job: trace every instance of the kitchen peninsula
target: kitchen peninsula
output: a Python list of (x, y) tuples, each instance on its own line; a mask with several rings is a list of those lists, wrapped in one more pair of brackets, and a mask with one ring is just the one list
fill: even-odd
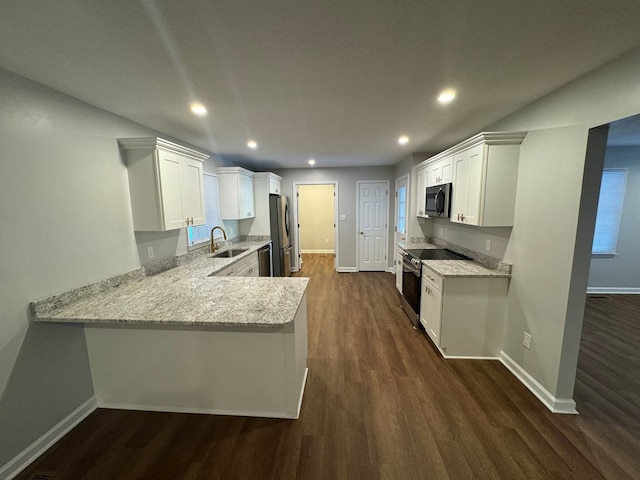
[(232, 245), (248, 249), (234, 259), (218, 259), (206, 254), (155, 276), (145, 276), (136, 271), (108, 281), (31, 303), (32, 321), (84, 325), (95, 395), (98, 407), (127, 409), (298, 418), (307, 373), (306, 278), (236, 277), (217, 277), (212, 275), (257, 250), (265, 241)]

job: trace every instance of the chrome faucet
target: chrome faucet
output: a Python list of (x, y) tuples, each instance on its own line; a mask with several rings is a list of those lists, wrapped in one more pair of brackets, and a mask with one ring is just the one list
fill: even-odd
[(210, 252), (213, 253), (215, 252), (216, 248), (214, 241), (214, 232), (217, 228), (221, 230), (223, 234), (224, 240), (227, 240), (227, 236), (225, 230), (220, 226), (214, 226), (211, 231), (211, 235)]

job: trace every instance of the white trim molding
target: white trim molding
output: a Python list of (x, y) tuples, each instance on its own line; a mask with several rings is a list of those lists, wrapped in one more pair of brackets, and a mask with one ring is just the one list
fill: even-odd
[(49, 449), (97, 408), (96, 397), (91, 397), (43, 435), (6, 464), (0, 468), (0, 479), (6, 480), (10, 480), (14, 478)]
[(332, 249), (303, 249), (302, 248), (301, 253), (306, 254), (334, 254), (335, 251)]
[(640, 288), (636, 287), (587, 287), (587, 294), (640, 294)]
[[(325, 181), (292, 181), (292, 203), (293, 219), (295, 234), (293, 237), (293, 246), (295, 258), (295, 265), (292, 265), (292, 271), (299, 271), (301, 268), (301, 260), (298, 256), (306, 252), (302, 251), (300, 244), (298, 201), (298, 187), (304, 185), (334, 185), (334, 249), (327, 253), (334, 253), (334, 267), (336, 271), (340, 271), (338, 267), (339, 263), (339, 184), (337, 180), (327, 180)], [(312, 253), (320, 253), (320, 251), (316, 251)]]
[(522, 383), (553, 413), (568, 414), (578, 414), (574, 400), (570, 398), (566, 399), (559, 399), (555, 397), (547, 390), (525, 370), (503, 351), (500, 351), (500, 360), (503, 365)]
[(357, 267), (340, 267), (336, 269), (338, 273), (357, 273), (358, 271)]

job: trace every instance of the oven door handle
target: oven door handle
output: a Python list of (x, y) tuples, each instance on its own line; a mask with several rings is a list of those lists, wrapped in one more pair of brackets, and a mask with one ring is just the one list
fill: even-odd
[(403, 270), (412, 273), (416, 276), (420, 277), (421, 270), (420, 266), (413, 265), (412, 263), (408, 262), (403, 262)]

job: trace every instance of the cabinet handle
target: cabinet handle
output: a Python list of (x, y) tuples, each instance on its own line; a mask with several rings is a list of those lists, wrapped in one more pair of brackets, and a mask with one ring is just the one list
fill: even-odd
[(464, 214), (462, 214), (460, 215), (460, 219), (463, 223), (464, 222), (464, 218), (465, 218)]

